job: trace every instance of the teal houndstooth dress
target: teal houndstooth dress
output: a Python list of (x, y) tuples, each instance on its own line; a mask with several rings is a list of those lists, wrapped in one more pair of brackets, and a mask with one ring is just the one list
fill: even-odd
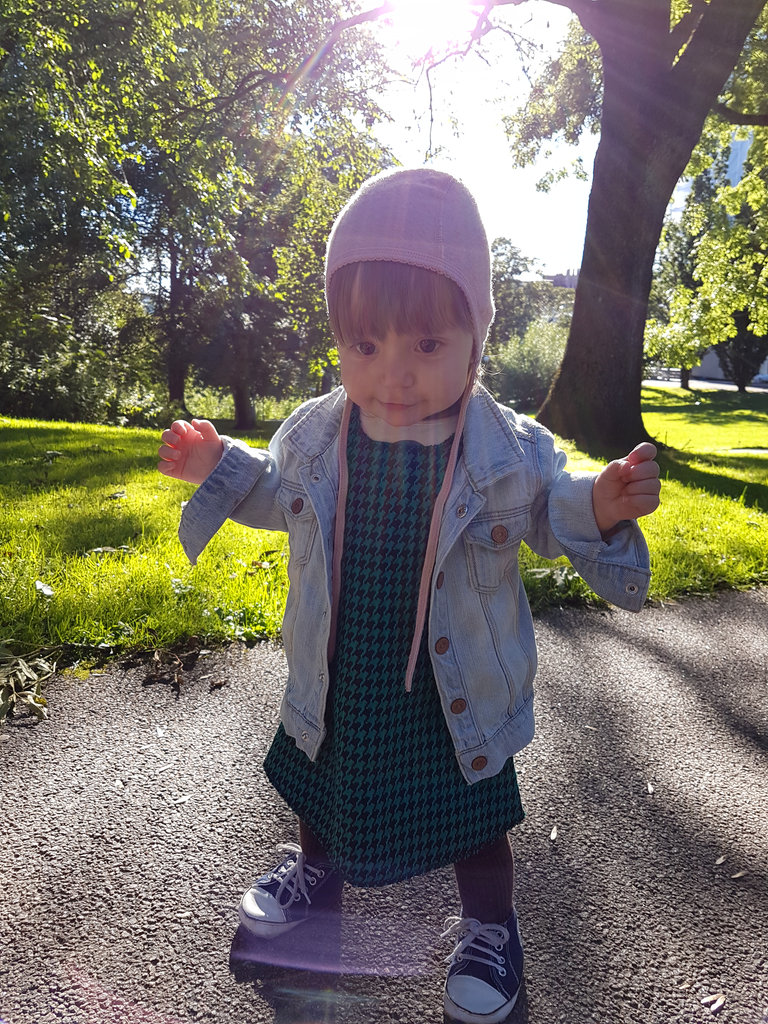
[(296, 814), (306, 822), (351, 885), (378, 886), (400, 881), (468, 857), (493, 841), (524, 818), (512, 759), (497, 776), (469, 785), (461, 774), (436, 687), (424, 631), (411, 691), (406, 693), (404, 683), (432, 509), (447, 465), (451, 441), (428, 447), (415, 442), (374, 442), (363, 433), (356, 408), (351, 418), (348, 445), (349, 484), (346, 513), (337, 642), (326, 717), (327, 734), (316, 761), (312, 763), (280, 726), (264, 763), (267, 777)]

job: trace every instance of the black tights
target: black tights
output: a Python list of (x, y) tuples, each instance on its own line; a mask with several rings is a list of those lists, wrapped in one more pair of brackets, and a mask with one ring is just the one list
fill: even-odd
[[(477, 853), (454, 864), (455, 873), (464, 917), (475, 918), (483, 923), (505, 923), (511, 915), (514, 903), (514, 862), (511, 848), (506, 833)], [(328, 856), (321, 843), (308, 826), (301, 819), (299, 823), (300, 843), (302, 850), (310, 861), (328, 861)]]

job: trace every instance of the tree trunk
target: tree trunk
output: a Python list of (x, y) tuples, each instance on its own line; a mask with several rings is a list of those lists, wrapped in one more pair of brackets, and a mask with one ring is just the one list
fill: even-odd
[(692, 29), (691, 41), (676, 61), (669, 31), (669, 4), (651, 0), (644, 2), (573, 6), (602, 49), (604, 86), (601, 137), (595, 159), (582, 265), (576, 291), (572, 323), (562, 365), (537, 418), (549, 428), (595, 454), (622, 455), (648, 436), (643, 426), (640, 401), (644, 329), (655, 254), (668, 201), (702, 132), (704, 120), (733, 66), (764, 0), (712, 0)]
[[(678, 147), (679, 129), (660, 125), (658, 108), (653, 122), (640, 107), (636, 84), (627, 74), (611, 76), (610, 62), (606, 60), (604, 109), (601, 139), (595, 160), (582, 265), (576, 291), (572, 323), (562, 364), (538, 418), (558, 434), (575, 440), (579, 446), (600, 455), (624, 454), (648, 437), (643, 425), (640, 401), (643, 361), (643, 338), (654, 259), (669, 198), (688, 160), (691, 149)], [(691, 148), (700, 134), (699, 124)]]
[(170, 343), (168, 348), (166, 365), (169, 401), (172, 405), (178, 405), (182, 410), (186, 410), (185, 401), (185, 385), (189, 367), (183, 348), (177, 346), (173, 343), (176, 332), (172, 330), (169, 334)]
[(690, 378), (691, 370), (688, 368), (680, 367), (680, 387), (683, 389), (690, 390)]
[(179, 406), (186, 412), (185, 399), (185, 387), (189, 366), (188, 354), (184, 330), (184, 303), (185, 287), (179, 268), (178, 252), (172, 230), (168, 229), (169, 287), (167, 355), (166, 359), (169, 400), (170, 404)]
[(256, 426), (256, 420), (255, 413), (251, 399), (249, 384), (245, 381), (236, 381), (231, 384), (231, 391), (234, 399), (235, 421), (235, 429), (240, 430), (253, 430)]

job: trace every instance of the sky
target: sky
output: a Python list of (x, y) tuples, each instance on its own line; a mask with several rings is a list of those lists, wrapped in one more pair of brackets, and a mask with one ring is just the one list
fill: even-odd
[[(411, 70), (410, 57), (428, 49), (431, 38), (439, 45), (436, 27), (450, 20), (445, 13), (460, 4), (466, 17), (468, 0), (441, 0), (439, 10), (429, 9), (434, 0), (408, 0), (409, 7), (394, 17), (391, 26), (376, 26), (375, 33), (384, 44), (391, 61), (402, 68), (408, 80), (392, 86), (381, 102), (395, 119), (379, 133), (401, 162), (411, 165), (429, 164), (451, 172), (464, 181), (476, 197), (490, 239), (504, 235), (544, 273), (561, 273), (578, 269), (581, 261), (590, 183), (571, 176), (553, 185), (547, 194), (536, 190), (536, 183), (546, 170), (568, 166), (579, 156), (590, 175), (597, 139), (590, 135), (579, 147), (559, 146), (550, 160), (522, 170), (515, 169), (501, 119), (524, 101), (528, 88), (513, 41), (499, 31), (487, 37), (488, 61), (473, 52), (440, 65), (433, 76), (432, 148), (438, 155), (425, 161), (430, 139), (428, 86), (424, 77)], [(497, 9), (493, 18), (537, 42), (543, 55), (556, 52), (571, 13), (544, 2)], [(423, 24), (413, 14), (417, 8), (424, 11)]]

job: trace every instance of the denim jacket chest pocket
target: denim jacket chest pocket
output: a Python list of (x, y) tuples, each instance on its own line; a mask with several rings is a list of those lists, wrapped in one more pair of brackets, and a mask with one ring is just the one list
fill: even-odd
[(277, 494), (277, 501), (284, 513), (289, 536), (290, 559), (300, 566), (306, 564), (309, 559), (314, 538), (317, 531), (317, 519), (311, 504), (305, 491), (301, 485), (283, 481)]
[(498, 590), (510, 568), (516, 564), (519, 544), (530, 528), (530, 509), (523, 508), (501, 512), (486, 512), (468, 525), (463, 535), (464, 546), (471, 585), (479, 593), (492, 593)]

